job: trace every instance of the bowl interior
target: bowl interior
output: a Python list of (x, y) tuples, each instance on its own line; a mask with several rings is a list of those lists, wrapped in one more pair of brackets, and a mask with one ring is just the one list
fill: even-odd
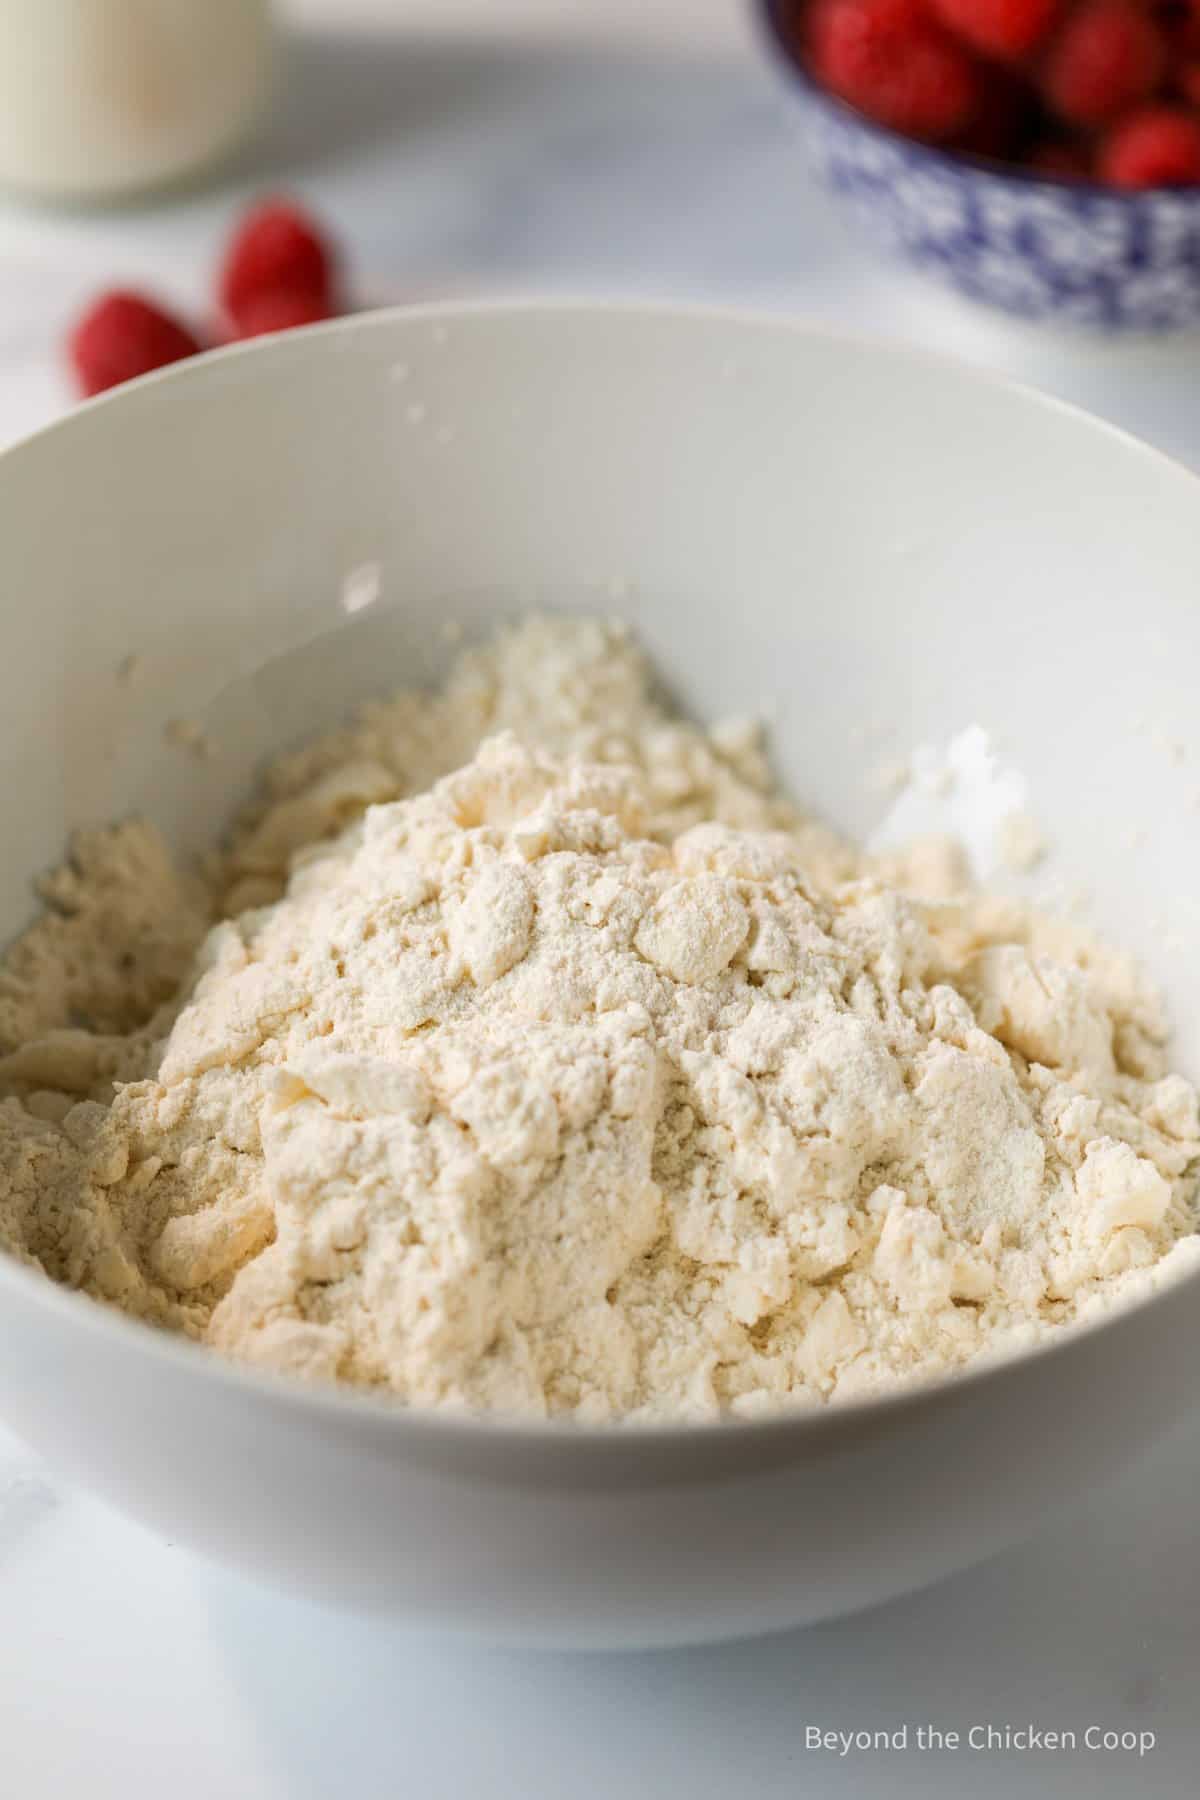
[[(811, 803), (856, 834), (870, 833), (888, 803), (867, 776), (879, 761), (978, 721), (1001, 738), (1056, 849), (1045, 879), (1091, 888), (1095, 918), (1169, 980), (1184, 1064), (1200, 1069), (1200, 966), (1194, 932), (1200, 744), (1190, 693), (1200, 630), (1194, 595), (1200, 528), (1195, 479), (1143, 447), (1075, 412), (932, 359), (719, 315), (581, 307), (415, 311), (367, 317), (207, 358), (96, 403), (0, 458), (0, 540), (9, 587), (7, 655), (0, 661), (0, 739), (5, 757), (0, 933), (11, 936), (31, 913), (30, 875), (60, 858), (70, 828), (142, 809), (186, 852), (209, 844), (267, 756), (337, 721), (357, 699), (436, 676), (454, 650), (450, 623), (472, 633), (533, 605), (619, 612), (635, 622), (682, 705), (702, 715), (767, 711), (779, 769)], [(1037, 1357), (924, 1392), (789, 1419), (645, 1434), (461, 1423), (297, 1388), (163, 1341), (10, 1265), (0, 1269), (2, 1415), (52, 1460), (175, 1540), (323, 1596), (495, 1636), (556, 1644), (684, 1641), (815, 1618), (894, 1593), (997, 1547), (1138, 1452), (1191, 1402), (1196, 1284)], [(207, 762), (163, 738), (170, 720), (198, 722), (218, 752)]]
[[(1183, 1064), (1200, 1069), (1200, 738), (1191, 688), (1200, 644), (1200, 508), (1194, 479), (1144, 447), (1061, 406), (916, 355), (730, 317), (610, 308), (531, 308), (386, 313), (220, 355), (94, 404), (0, 459), (0, 524), (9, 594), (8, 652), (0, 668), (6, 762), (0, 933), (10, 937), (31, 914), (30, 876), (58, 859), (71, 827), (144, 810), (186, 851), (210, 844), (265, 757), (337, 721), (357, 699), (435, 677), (451, 653), (449, 622), (474, 632), (533, 605), (621, 613), (636, 625), (682, 704), (702, 715), (766, 712), (777, 764), (799, 795), (852, 833), (868, 834), (887, 804), (869, 778), (873, 765), (980, 722), (1022, 772), (1054, 851), (1034, 886), (1089, 894), (1091, 917), (1168, 982)], [(199, 720), (218, 751), (207, 763), (165, 742), (164, 726), (179, 717)]]

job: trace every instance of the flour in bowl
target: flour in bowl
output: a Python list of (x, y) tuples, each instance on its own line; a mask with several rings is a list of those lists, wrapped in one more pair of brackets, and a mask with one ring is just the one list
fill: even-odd
[(702, 733), (657, 705), (641, 655), (617, 625), (532, 619), (462, 656), (444, 692), (373, 705), (353, 727), (278, 764), (259, 806), (203, 883), (180, 875), (147, 825), (87, 834), (46, 891), (50, 910), (11, 954), (0, 992), (0, 1241), (59, 1281), (253, 1364), (390, 1391), (409, 1404), (607, 1419), (745, 1414), (871, 1392), (1026, 1345), (1200, 1264), (1194, 1198), (1200, 1131), (1196, 1092), (1168, 1067), (1160, 1006), (1126, 959), (1013, 903), (970, 890), (947, 846), (868, 860), (798, 815), (772, 787), (755, 732), (743, 725)]

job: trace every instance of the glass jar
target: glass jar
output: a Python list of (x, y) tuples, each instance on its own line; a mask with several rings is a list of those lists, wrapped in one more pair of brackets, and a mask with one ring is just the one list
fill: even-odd
[(112, 201), (184, 179), (234, 149), (260, 119), (270, 90), (273, 53), (269, 0), (0, 0), (0, 184), (33, 197), (78, 203)]

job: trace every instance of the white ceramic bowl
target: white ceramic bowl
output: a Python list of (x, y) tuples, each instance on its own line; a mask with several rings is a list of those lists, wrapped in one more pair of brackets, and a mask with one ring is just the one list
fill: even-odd
[[(146, 809), (184, 849), (210, 840), (261, 757), (338, 718), (357, 697), (436, 674), (450, 617), (473, 629), (534, 602), (632, 615), (683, 702), (704, 715), (774, 706), (777, 760), (800, 792), (854, 831), (878, 813), (852, 727), (862, 718), (891, 724), (900, 743), (943, 736), (976, 719), (1008, 735), (1066, 870), (1093, 890), (1096, 917), (1170, 976), (1183, 1064), (1200, 1065), (1200, 956), (1165, 940), (1161, 917), (1198, 888), (1197, 831), (1186, 811), (1197, 783), (1132, 726), (1142, 713), (1200, 754), (1193, 694), (1199, 644), (1200, 492), (1191, 476), (1133, 441), (1061, 406), (927, 358), (732, 317), (609, 308), (410, 311), (367, 317), (207, 358), (94, 403), (0, 458), (0, 548), (8, 613), (0, 686), (3, 842), (0, 930), (7, 937), (30, 915), (29, 875), (57, 859), (71, 826)], [(279, 1382), (147, 1331), (0, 1259), (0, 1416), (63, 1470), (175, 1540), (310, 1593), (500, 1640), (579, 1645), (663, 1644), (783, 1626), (864, 1605), (985, 1556), (1116, 1470), (1193, 1406), (1200, 1322), (1198, 1281), (1035, 1356), (903, 1397), (766, 1423), (630, 1432), (448, 1420)], [(165, 720), (199, 715), (222, 748), (208, 765), (163, 747)], [(350, 620), (340, 602), (347, 571), (378, 564), (382, 598)], [(116, 666), (136, 651), (143, 678), (122, 686)]]

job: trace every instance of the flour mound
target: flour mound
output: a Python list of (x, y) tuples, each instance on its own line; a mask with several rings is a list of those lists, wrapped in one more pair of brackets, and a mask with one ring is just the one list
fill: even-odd
[[(1009, 903), (966, 892), (945, 851), (871, 865), (796, 814), (771, 788), (754, 733), (734, 726), (708, 737), (665, 716), (624, 633), (600, 624), (531, 621), (463, 659), (444, 693), (373, 707), (355, 727), (281, 765), (215, 877), (209, 907), (224, 911), (166, 1005), (160, 988), (208, 922), (143, 827), (125, 827), (112, 856), (137, 870), (140, 981), (125, 1017), (98, 977), (96, 1031), (77, 1023), (86, 981), (39, 987), (39, 932), (63, 935), (62, 915), (37, 926), (11, 966), (13, 1038), (0, 1068), (0, 1239), (62, 1281), (248, 1362), (390, 1390), (408, 1403), (589, 1417), (709, 1416), (861, 1394), (1024, 1345), (1198, 1264), (1193, 1170), (1200, 1152), (1197, 1094), (1166, 1066), (1159, 1006), (1122, 959)], [(95, 908), (113, 951), (112, 904)]]

